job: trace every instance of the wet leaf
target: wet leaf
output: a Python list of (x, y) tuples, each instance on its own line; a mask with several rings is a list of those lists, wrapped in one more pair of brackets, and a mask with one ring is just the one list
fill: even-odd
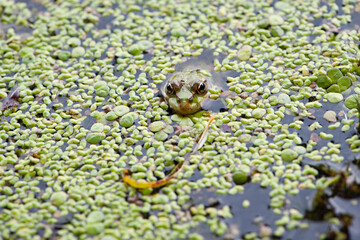
[(327, 76), (333, 81), (331, 82), (336, 83), (342, 76), (343, 78), (343, 75), (341, 71), (337, 68), (333, 68), (329, 70), (328, 69)]
[(336, 113), (334, 111), (330, 110), (328, 111), (326, 111), (323, 116), (325, 120), (329, 121), (330, 122), (337, 122)]

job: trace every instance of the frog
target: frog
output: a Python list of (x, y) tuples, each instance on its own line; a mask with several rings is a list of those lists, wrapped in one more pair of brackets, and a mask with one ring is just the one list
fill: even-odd
[(207, 110), (211, 109), (216, 112), (216, 110), (210, 106), (219, 105), (224, 108), (224, 104), (214, 103), (214, 100), (209, 98), (211, 89), (219, 88), (223, 91), (227, 91), (228, 89), (226, 82), (226, 78), (219, 73), (214, 71), (214, 68), (211, 59), (211, 54), (207, 53), (203, 53), (200, 57), (191, 59), (177, 66), (176, 71), (161, 85), (161, 94), (163, 98), (174, 112), (180, 115), (188, 115), (193, 114), (201, 110)]
[(209, 84), (212, 84), (208, 79), (199, 69), (195, 70), (185, 71), (175, 73), (163, 86), (161, 90), (164, 98), (172, 110), (178, 114), (183, 115), (187, 115), (192, 114), (202, 109), (201, 103), (207, 98), (209, 94)]
[[(176, 114), (183, 115), (189, 115), (194, 114), (201, 110), (206, 110), (209, 114), (209, 121), (198, 136), (196, 143), (192, 146), (192, 151), (187, 153), (184, 157), (184, 161), (180, 161), (172, 170), (169, 175), (160, 180), (148, 182), (144, 181), (138, 181), (131, 178), (131, 170), (125, 169), (122, 173), (123, 181), (130, 186), (138, 189), (153, 188), (159, 188), (169, 183), (182, 168), (184, 164), (190, 160), (190, 156), (199, 150), (206, 141), (211, 123), (215, 120), (215, 114), (211, 113), (222, 110), (220, 108), (226, 106), (222, 100), (220, 104), (213, 104), (218, 101), (211, 98), (211, 89), (219, 88), (224, 94), (223, 96), (229, 97), (230, 96), (226, 82), (226, 74), (213, 71), (214, 67), (212, 63), (213, 57), (213, 52), (209, 51), (200, 55), (199, 58), (192, 58), (176, 66), (175, 71), (168, 79), (164, 81), (160, 87), (162, 97)], [(219, 99), (224, 100), (221, 96)]]

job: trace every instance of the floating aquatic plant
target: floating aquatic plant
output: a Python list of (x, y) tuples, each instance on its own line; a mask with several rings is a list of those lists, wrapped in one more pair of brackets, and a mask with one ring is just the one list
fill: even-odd
[(336, 68), (332, 68), (328, 70), (326, 75), (319, 75), (316, 82), (318, 86), (323, 88), (327, 90), (327, 92), (341, 93), (342, 92), (348, 89), (352, 84), (352, 82), (350, 78), (346, 76), (344, 76), (340, 69)]

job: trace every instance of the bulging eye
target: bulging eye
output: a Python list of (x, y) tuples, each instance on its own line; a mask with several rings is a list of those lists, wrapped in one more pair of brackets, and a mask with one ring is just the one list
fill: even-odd
[(174, 89), (171, 83), (168, 83), (166, 87), (166, 90), (168, 94), (174, 94)]
[(207, 86), (205, 82), (203, 82), (199, 84), (197, 89), (197, 93), (200, 94), (205, 94), (207, 91)]

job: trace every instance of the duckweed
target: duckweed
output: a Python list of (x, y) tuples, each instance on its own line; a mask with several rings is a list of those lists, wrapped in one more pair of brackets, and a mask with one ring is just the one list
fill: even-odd
[(343, 77), (342, 77), (338, 80), (338, 84), (340, 87), (341, 92), (345, 91), (346, 90), (352, 85), (351, 79), (345, 76)]
[(252, 51), (252, 47), (248, 45), (243, 46), (240, 50), (239, 50), (237, 55), (239, 60), (241, 61), (245, 61), (249, 59), (251, 55)]
[(245, 208), (249, 208), (250, 206), (250, 201), (249, 200), (245, 200), (242, 202), (242, 206)]
[(358, 106), (359, 96), (357, 94), (353, 94), (349, 96), (345, 99), (344, 103), (346, 107), (350, 109), (357, 108)]
[(128, 50), (130, 54), (135, 55), (139, 55), (141, 54), (143, 50), (139, 44), (134, 44), (130, 46)]
[(95, 133), (91, 133), (87, 134), (86, 139), (87, 142), (91, 144), (97, 144), (102, 140), (105, 138), (105, 134), (104, 133), (94, 132)]
[(134, 123), (134, 119), (133, 114), (129, 113), (126, 114), (120, 118), (120, 125), (123, 127), (127, 127), (125, 128), (132, 126)]
[(121, 106), (117, 106), (113, 108), (115, 109), (113, 110), (115, 114), (119, 117), (123, 116), (124, 115), (130, 111), (129, 107), (122, 105)]
[(286, 104), (291, 102), (291, 100), (289, 96), (290, 95), (284, 94), (286, 93), (281, 93), (280, 95), (279, 93), (278, 100), (277, 98), (279, 104)]
[(113, 121), (119, 117), (112, 111), (110, 112), (109, 112), (105, 115), (105, 119), (109, 121)]
[(330, 69), (327, 73), (328, 77), (333, 81), (331, 82), (337, 82), (339, 78), (340, 79), (342, 76), (343, 78), (343, 75), (341, 71), (337, 68), (334, 68)]
[(240, 185), (241, 185), (247, 182), (247, 174), (245, 172), (239, 171), (237, 172), (235, 172), (232, 177), (235, 184)]
[(297, 158), (298, 154), (297, 152), (291, 149), (285, 149), (281, 151), (281, 156), (282, 160), (286, 162), (290, 162)]
[(343, 95), (339, 93), (328, 93), (324, 95), (324, 98), (328, 100), (329, 102), (334, 103), (338, 103), (342, 101), (343, 99)]
[(86, 233), (90, 235), (97, 235), (104, 231), (104, 224), (102, 223), (91, 223), (86, 226)]
[(102, 97), (104, 97), (108, 96), (109, 92), (109, 88), (106, 83), (107, 82), (101, 81), (96, 83), (95, 83), (94, 87), (96, 90), (95, 92), (97, 96)]
[(341, 87), (340, 89), (339, 85), (335, 84), (331, 85), (327, 90), (327, 92), (329, 92), (340, 93), (341, 91)]
[(71, 55), (74, 59), (75, 58), (81, 57), (85, 55), (85, 49), (83, 47), (79, 46), (80, 47), (75, 47), (72, 51)]
[(171, 35), (175, 37), (180, 37), (185, 35), (186, 33), (186, 29), (180, 26), (176, 27), (171, 30)]
[(268, 20), (269, 20), (270, 25), (274, 26), (278, 25), (282, 25), (284, 22), (284, 21), (281, 15), (273, 14), (274, 15), (270, 15)]
[(148, 40), (142, 40), (138, 42), (138, 45), (141, 50), (145, 51), (153, 47), (154, 46), (153, 42), (152, 42)]
[(157, 132), (165, 128), (166, 127), (166, 123), (162, 121), (156, 121), (154, 122), (149, 125), (149, 129), (153, 132)]
[(103, 212), (99, 211), (93, 211), (88, 215), (87, 220), (87, 222), (89, 223), (102, 222), (105, 218), (105, 214), (104, 216)]
[(34, 49), (29, 47), (25, 47), (23, 48), (19, 51), (19, 55), (21, 58), (26, 57), (24, 56), (31, 54), (31, 56), (34, 52)]
[(60, 206), (66, 202), (68, 196), (67, 195), (65, 192), (56, 192), (52, 194), (50, 200), (55, 206)]
[(258, 109), (254, 109), (252, 113), (252, 116), (257, 119), (261, 119), (266, 113), (266, 110), (265, 109), (261, 109), (257, 108)]
[(335, 111), (330, 110), (325, 112), (323, 118), (324, 116), (324, 119), (330, 122), (335, 122), (337, 121), (336, 116), (336, 115)]
[(329, 70), (328, 69), (327, 75), (322, 75), (318, 76), (317, 81), (317, 85), (322, 88), (327, 89), (327, 92), (331, 92), (340, 93), (348, 89), (352, 84), (352, 82), (350, 78), (346, 76), (343, 76), (343, 73), (337, 68), (333, 68)]
[[(145, 1), (143, 5), (124, 0), (121, 4), (105, 1), (21, 1), (10, 0), (0, 4), (1, 9), (0, 110), (0, 176), (0, 238), (120, 239), (204, 239), (214, 237), (232, 239), (291, 238), (296, 230), (300, 235), (313, 213), (294, 204), (299, 199), (307, 199), (307, 205), (316, 206), (316, 190), (326, 188), (327, 193), (343, 185), (326, 187), (326, 180), (338, 175), (337, 169), (342, 169), (342, 177), (354, 178), (360, 143), (356, 130), (358, 124), (359, 62), (358, 46), (359, 32), (354, 24), (358, 10), (354, 1), (345, 1), (341, 4), (311, 1), (294, 2), (278, 1), (271, 5), (268, 1), (224, 1), (220, 2), (198, 1)], [(189, 117), (173, 114), (159, 95), (159, 86), (172, 72), (201, 61), (206, 67), (200, 71), (217, 77), (222, 81), (210, 90), (210, 103), (204, 107), (214, 112), (201, 111)], [(358, 219), (353, 213), (336, 214), (326, 196), (321, 199), (332, 210), (324, 215), (332, 219), (315, 219), (322, 227), (308, 238), (326, 237), (323, 229), (336, 229), (334, 236), (352, 236), (351, 224)], [(131, 169), (131, 179), (146, 182), (163, 179), (177, 164), (184, 162), (182, 169), (161, 189), (135, 189), (125, 184), (121, 177), (124, 169)], [(201, 148), (190, 154), (192, 148), (209, 118), (208, 113), (216, 117)], [(258, 231), (252, 232), (241, 221), (253, 222)], [(332, 201), (337, 198), (336, 192), (331, 192)], [(338, 215), (352, 216), (345, 220)]]

